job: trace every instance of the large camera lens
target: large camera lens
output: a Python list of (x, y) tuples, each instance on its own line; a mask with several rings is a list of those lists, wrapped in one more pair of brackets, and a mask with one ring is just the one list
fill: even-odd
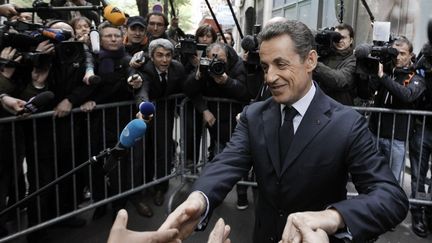
[(225, 71), (225, 63), (220, 61), (213, 61), (210, 66), (210, 72), (215, 75), (222, 75)]

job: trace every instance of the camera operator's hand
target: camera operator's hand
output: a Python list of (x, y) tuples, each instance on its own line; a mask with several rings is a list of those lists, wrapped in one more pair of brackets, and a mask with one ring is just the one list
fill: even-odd
[(17, 16), (19, 14), (16, 10), (16, 5), (12, 4), (4, 4), (0, 5), (0, 15), (8, 18), (13, 16)]
[(224, 85), (227, 81), (228, 79), (228, 75), (225, 73), (221, 74), (223, 75), (212, 75), (212, 77), (216, 83), (220, 85)]
[(249, 52), (248, 51), (244, 51), (242, 57), (243, 61), (246, 62), (248, 61), (248, 54)]
[(208, 124), (211, 127), (215, 124), (216, 120), (215, 116), (208, 110), (204, 110), (203, 114), (203, 118), (204, 122)]
[(192, 55), (190, 58), (190, 62), (194, 67), (198, 67), (199, 66), (200, 58), (196, 55)]
[(60, 117), (58, 118), (67, 116), (70, 112), (72, 108), (72, 103), (66, 98), (67, 99), (63, 99), (54, 109), (54, 116), (58, 117)]
[(54, 52), (54, 44), (50, 43), (49, 39), (44, 41), (40, 42), (37, 47), (35, 51), (44, 54), (53, 54)]
[(130, 67), (137, 69), (141, 67), (145, 62), (145, 58), (144, 51), (140, 51), (140, 52), (135, 53), (131, 59), (129, 63)]
[(84, 43), (88, 45), (92, 43), (90, 43), (90, 38), (88, 33), (83, 33), (85, 34), (79, 35), (77, 34), (76, 36), (76, 40), (80, 42)]
[(11, 113), (11, 114), (15, 114), (20, 111), (24, 109), (24, 106), (26, 103), (27, 102), (22, 100), (6, 95), (0, 98), (0, 100), (1, 104), (5, 110)]
[(136, 74), (135, 74), (131, 76), (127, 79), (128, 84), (132, 86), (131, 87), (134, 89), (137, 89), (141, 87), (143, 82), (143, 81), (140, 75)]
[[(22, 56), (20, 54), (19, 56), (14, 58), (15, 55), (17, 51), (14, 48), (10, 47), (5, 47), (1, 52), (0, 54), (0, 58), (11, 61), (18, 62), (22, 59)], [(3, 76), (8, 79), (12, 77), (13, 73), (15, 72), (15, 68), (13, 67), (3, 67), (0, 71)]]

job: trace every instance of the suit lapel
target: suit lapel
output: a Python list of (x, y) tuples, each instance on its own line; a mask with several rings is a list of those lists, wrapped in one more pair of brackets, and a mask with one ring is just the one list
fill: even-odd
[(330, 105), (328, 99), (316, 85), (317, 89), (315, 95), (302, 120), (296, 132), (291, 145), (284, 162), (283, 161), (282, 165), (281, 176), (300, 154), (304, 149), (321, 130), (327, 125), (330, 120), (330, 118), (327, 113), (330, 109)]
[(279, 145), (278, 134), (280, 123), (280, 106), (275, 101), (271, 100), (268, 105), (269, 105), (269, 109), (265, 109), (263, 113), (264, 134), (268, 152), (270, 156), (271, 161), (278, 177), (280, 176), (281, 172), (279, 165)]

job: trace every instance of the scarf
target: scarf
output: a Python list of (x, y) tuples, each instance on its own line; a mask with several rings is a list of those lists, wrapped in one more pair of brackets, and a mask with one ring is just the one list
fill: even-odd
[(116, 60), (120, 59), (126, 55), (124, 47), (122, 47), (118, 50), (114, 51), (110, 51), (103, 49), (100, 50), (99, 55), (99, 62), (98, 73), (101, 74), (111, 73), (114, 72), (115, 62)]

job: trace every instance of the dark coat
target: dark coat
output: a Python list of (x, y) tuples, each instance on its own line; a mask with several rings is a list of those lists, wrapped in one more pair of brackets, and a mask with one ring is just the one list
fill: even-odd
[[(214, 160), (206, 166), (193, 189), (201, 191), (208, 197), (210, 214), (223, 200), (235, 184), (253, 166), (255, 171), (259, 190), (255, 216), (254, 242), (278, 242), (281, 237), (288, 215), (295, 212), (324, 210), (329, 207), (335, 208), (342, 216), (348, 228), (355, 240), (362, 242), (385, 232), (402, 221), (406, 216), (408, 208), (408, 201), (404, 192), (399, 186), (382, 155), (378, 153), (371, 133), (368, 129), (366, 119), (357, 112), (334, 101), (317, 88), (316, 93), (295, 134), (281, 170), (277, 170), (279, 163), (278, 133), (280, 124), (280, 106), (272, 99), (254, 103), (244, 109), (229, 143), (223, 152), (216, 156)], [(348, 173), (350, 174), (360, 196), (346, 201)]]

